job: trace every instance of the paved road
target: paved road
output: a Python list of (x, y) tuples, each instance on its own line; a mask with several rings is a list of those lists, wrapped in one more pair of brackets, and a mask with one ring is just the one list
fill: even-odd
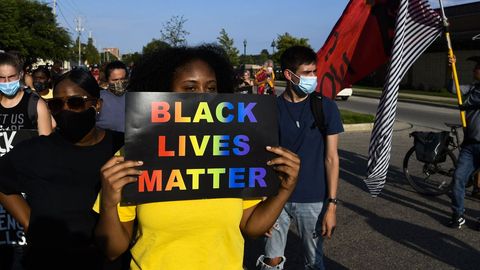
[[(476, 230), (474, 219), (480, 215), (480, 200), (466, 195), (467, 223), (461, 230), (448, 228), (446, 224), (450, 216), (450, 198), (446, 195), (435, 197), (426, 197), (418, 194), (405, 182), (401, 166), (404, 155), (413, 142), (407, 135), (415, 129), (425, 130), (425, 127), (414, 126), (413, 128), (403, 129), (394, 132), (391, 161), (386, 186), (379, 198), (371, 198), (367, 192), (362, 180), (365, 174), (370, 132), (343, 133), (340, 138), (340, 149), (341, 167), (339, 197), (341, 201), (338, 208), (337, 227), (334, 238), (326, 241), (324, 246), (327, 269), (480, 269), (480, 231)], [(287, 259), (286, 269), (302, 269), (303, 261), (297, 235), (290, 232), (286, 253)], [(262, 242), (259, 240), (247, 242), (245, 263), (248, 269), (255, 269), (254, 263), (258, 255), (262, 253)]]
[[(443, 122), (454, 123), (460, 123), (459, 111), (455, 109), (442, 107), (425, 105), (406, 102), (398, 102), (397, 107), (397, 115), (396, 119), (402, 121), (412, 123), (416, 126), (420, 126), (437, 129), (445, 130), (446, 128)], [(374, 98), (368, 98), (364, 97), (352, 96), (346, 101), (337, 101), (339, 108), (359, 112), (375, 115), (379, 100)]]

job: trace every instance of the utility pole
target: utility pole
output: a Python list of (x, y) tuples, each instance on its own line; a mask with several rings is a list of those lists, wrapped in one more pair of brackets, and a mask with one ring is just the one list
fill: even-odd
[(77, 24), (76, 29), (76, 30), (78, 34), (78, 65), (80, 68), (81, 64), (81, 39), (80, 41), (81, 34), (84, 30), (84, 28), (82, 26), (82, 22), (81, 17), (77, 17), (75, 20)]
[(56, 21), (56, 0), (53, 0), (53, 12), (54, 18)]

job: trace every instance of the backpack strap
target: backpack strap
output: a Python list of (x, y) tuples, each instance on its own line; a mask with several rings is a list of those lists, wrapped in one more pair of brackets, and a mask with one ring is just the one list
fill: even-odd
[(323, 108), (323, 97), (320, 93), (316, 92), (313, 92), (313, 93), (309, 95), (310, 102), (310, 106), (314, 117), (315, 122), (315, 126), (319, 129), (323, 136), (325, 136), (326, 127), (325, 122), (325, 118)]
[(37, 121), (38, 117), (37, 110), (37, 105), (40, 98), (40, 97), (36, 92), (32, 92), (31, 90), (29, 91), (25, 91), (25, 94), (29, 94), (30, 95), (28, 99), (28, 117), (35, 127), (36, 125), (37, 127)]

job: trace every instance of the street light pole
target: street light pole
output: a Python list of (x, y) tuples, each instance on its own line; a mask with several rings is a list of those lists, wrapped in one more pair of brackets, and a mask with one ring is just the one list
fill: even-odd
[(272, 50), (272, 54), (276, 53), (275, 52), (275, 48), (276, 44), (275, 39), (274, 39), (271, 44)]
[(244, 48), (244, 54), (243, 52), (245, 58), (246, 54), (246, 51), (247, 41), (245, 38), (243, 42)]

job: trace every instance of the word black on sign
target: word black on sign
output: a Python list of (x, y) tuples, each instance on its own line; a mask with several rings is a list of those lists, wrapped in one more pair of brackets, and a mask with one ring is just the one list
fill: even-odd
[(277, 193), (279, 182), (274, 171), (265, 163), (275, 156), (265, 150), (266, 146), (278, 146), (277, 110), (275, 97), (259, 95), (209, 94), (140, 92), (126, 94), (126, 117), (125, 156), (127, 160), (143, 160), (142, 172), (137, 181), (124, 187), (122, 197), (122, 205), (152, 202), (212, 198), (247, 198), (269, 196)]

